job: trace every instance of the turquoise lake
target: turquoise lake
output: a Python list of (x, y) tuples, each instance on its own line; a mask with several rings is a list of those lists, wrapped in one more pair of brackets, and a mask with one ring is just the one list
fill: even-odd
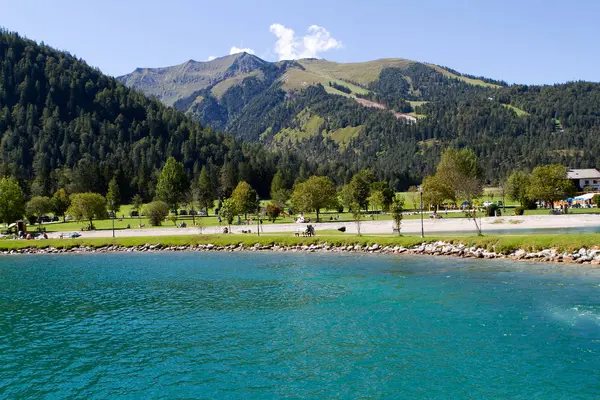
[(600, 270), (574, 266), (419, 257), (286, 253), (151, 253), (0, 257), (0, 398), (46, 399), (81, 398), (91, 399), (214, 398), (222, 399), (277, 398), (579, 399), (600, 398)]

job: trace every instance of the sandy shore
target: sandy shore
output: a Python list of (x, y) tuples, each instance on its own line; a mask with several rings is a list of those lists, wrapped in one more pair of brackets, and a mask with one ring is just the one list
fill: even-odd
[[(482, 218), (481, 222), (484, 234), (488, 231), (498, 232), (522, 230), (526, 232), (533, 229), (582, 228), (600, 228), (600, 214), (590, 214), (588, 215), (559, 215), (531, 216), (488, 218)], [(461, 218), (453, 218), (433, 220), (426, 218), (424, 222), (425, 233), (464, 234), (475, 233), (475, 226), (472, 220)], [(121, 237), (144, 236), (150, 237), (172, 235), (192, 235), (199, 234), (200, 230), (196, 227), (190, 228), (159, 227), (155, 228), (116, 230), (114, 236)], [(363, 221), (361, 225), (361, 234), (392, 234), (393, 221)], [(307, 224), (275, 224), (265, 223), (262, 227), (263, 233), (281, 233), (286, 232), (293, 234), (298, 229), (304, 229)], [(319, 231), (337, 229), (345, 225), (346, 232), (352, 234), (357, 232), (356, 224), (352, 222), (329, 222), (313, 224), (318, 235)], [(402, 227), (402, 232), (408, 234), (417, 234), (421, 232), (421, 220), (403, 220)], [(81, 233), (83, 237), (112, 237), (112, 231), (108, 230)], [(233, 234), (241, 234), (242, 230), (250, 230), (256, 234), (256, 225), (246, 226), (232, 225)], [(222, 233), (223, 227), (205, 227), (201, 233), (208, 234)], [(61, 233), (50, 233), (49, 237), (57, 238)]]

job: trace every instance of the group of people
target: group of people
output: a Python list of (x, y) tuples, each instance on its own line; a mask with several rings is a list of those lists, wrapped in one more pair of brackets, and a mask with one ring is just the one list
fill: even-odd
[[(33, 237), (31, 233), (22, 231), (19, 231), (18, 234), (18, 239), (23, 240), (29, 240), (33, 239)], [(42, 234), (42, 236), (43, 239), (48, 239), (48, 236), (45, 230), (45, 228)]]

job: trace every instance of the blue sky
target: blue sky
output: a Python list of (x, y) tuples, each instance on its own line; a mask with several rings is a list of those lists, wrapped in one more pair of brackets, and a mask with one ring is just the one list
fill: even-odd
[(229, 54), (233, 47), (252, 49), (256, 55), (269, 60), (310, 55), (341, 62), (363, 61), (386, 57), (398, 57), (444, 65), (462, 72), (519, 83), (536, 84), (580, 80), (600, 81), (600, 22), (600, 2), (588, 0), (566, 2), (550, 0), (456, 1), (400, 0), (340, 1), (336, 0), (270, 1), (130, 0), (77, 1), (73, 0), (0, 0), (0, 26), (74, 54), (113, 76), (129, 73), (137, 67), (157, 67), (178, 64), (190, 59), (201, 60)]

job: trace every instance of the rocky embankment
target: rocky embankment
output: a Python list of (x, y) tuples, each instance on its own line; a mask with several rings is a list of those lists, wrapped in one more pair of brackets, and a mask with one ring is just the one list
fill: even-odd
[(463, 244), (453, 244), (439, 241), (431, 243), (425, 243), (411, 247), (393, 246), (383, 246), (378, 244), (366, 245), (344, 245), (338, 246), (326, 244), (294, 245), (283, 246), (274, 244), (262, 245), (258, 243), (252, 246), (246, 246), (242, 244), (222, 246), (211, 244), (185, 245), (179, 246), (166, 246), (159, 244), (150, 244), (128, 247), (114, 245), (93, 248), (84, 246), (74, 247), (67, 249), (50, 247), (44, 248), (29, 248), (6, 251), (1, 252), (6, 255), (15, 254), (47, 254), (80, 253), (133, 252), (152, 252), (177, 251), (200, 252), (208, 251), (223, 252), (237, 252), (241, 251), (258, 252), (270, 251), (277, 252), (321, 252), (344, 253), (385, 254), (396, 254), (442, 256), (449, 256), (463, 258), (496, 259), (526, 260), (530, 261), (575, 263), (600, 265), (600, 249), (590, 249), (582, 248), (577, 251), (565, 252), (554, 249), (547, 249), (535, 252), (519, 250), (505, 254), (501, 252), (490, 251), (479, 247), (469, 247)]

